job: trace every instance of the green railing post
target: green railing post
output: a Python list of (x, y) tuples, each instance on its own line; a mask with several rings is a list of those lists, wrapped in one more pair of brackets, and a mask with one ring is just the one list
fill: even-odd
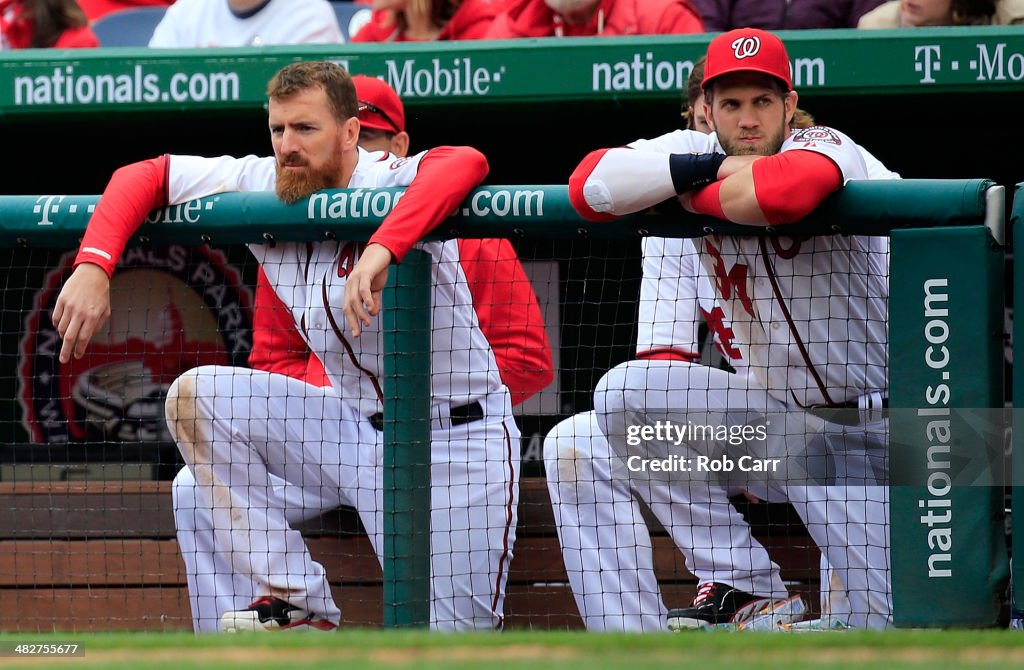
[(983, 225), (893, 231), (891, 239), (890, 296), (890, 523), (894, 624), (899, 627), (976, 627), (996, 625), (1008, 568), (1002, 520), (1003, 484), (998, 467), (1002, 457), (1002, 432), (996, 417), (1002, 410), (1003, 253)]
[(425, 251), (412, 250), (399, 266), (393, 268), (383, 295), (382, 324), (384, 336), (383, 379), (384, 404), (383, 541), (384, 609), (383, 622), (385, 627), (426, 627), (430, 622), (430, 394), (431, 258)]
[[(1013, 526), (1012, 539), (1012, 574), (1013, 580), (1011, 597), (1013, 606), (1012, 617), (1024, 617), (1024, 425), (1016, 426), (1020, 408), (1024, 407), (1024, 362), (1017, 362), (1015, 357), (1012, 392), (1013, 406), (1013, 432), (1011, 483), (1011, 505)], [(1016, 185), (1010, 220), (1014, 252), (1013, 287), (1014, 316), (1013, 335), (1013, 345), (1024, 342), (1024, 183)]]

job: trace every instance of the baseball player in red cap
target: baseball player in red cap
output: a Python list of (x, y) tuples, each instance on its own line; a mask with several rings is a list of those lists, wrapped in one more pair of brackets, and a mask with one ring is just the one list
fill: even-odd
[[(767, 483), (792, 502), (850, 596), (851, 612), (845, 623), (861, 627), (886, 627), (891, 621), (886, 488), (878, 483), (887, 448), (887, 424), (880, 410), (887, 405), (887, 341), (888, 245), (884, 237), (774, 237), (709, 235), (698, 241), (698, 253), (750, 368), (746, 377), (673, 361), (632, 361), (611, 371), (598, 386), (594, 400), (601, 427), (618, 457), (641, 455), (653, 444), (627, 440), (627, 432), (672, 410), (722, 411), (722, 424), (772, 411), (764, 447), (770, 453), (820, 452), (832, 466), (827, 477), (804, 473), (798, 479), (795, 459), (786, 459), (785, 475)], [(704, 82), (704, 110), (714, 134), (680, 131), (620, 148), (595, 151), (583, 160), (570, 179), (570, 196), (579, 213), (593, 220), (606, 220), (678, 197), (687, 209), (754, 227), (781, 226), (801, 219), (847, 180), (869, 178), (858, 146), (837, 130), (819, 126), (793, 132), (789, 126), (797, 104), (786, 48), (774, 34), (745, 28), (720, 35), (709, 46)], [(671, 502), (676, 515), (669, 533), (708, 526), (723, 531), (694, 539), (690, 568), (703, 582), (691, 607), (669, 613), (670, 624), (682, 628), (730, 622), (749, 613), (749, 604), (776, 595), (768, 583), (742, 588), (714, 576), (715, 555), (746, 543), (734, 538), (725, 484), (706, 474), (643, 482), (655, 504)], [(703, 454), (709, 446), (692, 439), (670, 444), (673, 453)]]

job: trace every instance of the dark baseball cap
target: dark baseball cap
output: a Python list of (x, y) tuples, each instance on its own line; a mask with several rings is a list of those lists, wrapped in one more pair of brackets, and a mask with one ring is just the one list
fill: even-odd
[(363, 127), (395, 133), (405, 131), (405, 118), (404, 107), (396, 91), (382, 79), (364, 75), (354, 75), (352, 79), (355, 86), (359, 107), (359, 120)]
[(764, 30), (749, 28), (742, 28), (723, 33), (712, 40), (708, 48), (702, 88), (706, 88), (713, 80), (723, 75), (736, 72), (756, 72), (766, 74), (780, 80), (788, 90), (792, 90), (792, 82), (789, 59), (785, 46), (777, 36)]

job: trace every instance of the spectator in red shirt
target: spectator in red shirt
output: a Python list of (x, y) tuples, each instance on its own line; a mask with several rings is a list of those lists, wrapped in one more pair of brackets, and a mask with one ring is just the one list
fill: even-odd
[(90, 23), (94, 22), (109, 13), (125, 10), (149, 6), (154, 6), (165, 7), (173, 4), (174, 0), (78, 0), (78, 3), (86, 15)]
[(483, 39), (494, 18), (504, 9), (509, 0), (373, 0), (372, 5), (374, 12), (369, 22), (352, 38), (353, 42), (421, 41)]
[(49, 48), (91, 48), (100, 46), (98, 39), (89, 27), (87, 17), (75, 0), (0, 0), (0, 49)]
[(508, 9), (494, 20), (486, 36), (489, 39), (560, 36), (598, 36), (696, 33), (703, 32), (704, 26), (698, 13), (688, 0), (511, 0)]

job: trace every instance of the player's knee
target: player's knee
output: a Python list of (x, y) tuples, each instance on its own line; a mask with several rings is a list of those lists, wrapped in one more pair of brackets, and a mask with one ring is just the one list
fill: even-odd
[(201, 396), (200, 389), (211, 365), (190, 370), (182, 374), (173, 382), (168, 390), (165, 402), (165, 420), (170, 434), (178, 446), (186, 463), (193, 464), (201, 461), (196, 451), (200, 438), (198, 433), (200, 421), (204, 418), (198, 400)]
[(624, 411), (627, 406), (627, 395), (629, 388), (630, 364), (624, 364), (611, 369), (600, 379), (595, 389), (594, 396), (595, 411), (599, 414), (607, 414)]
[(596, 424), (596, 415), (592, 412), (586, 412), (567, 419), (554, 427), (545, 438), (543, 445), (545, 468), (548, 479), (563, 483), (569, 483), (581, 481), (593, 481), (595, 474), (595, 458), (607, 459), (609, 454), (606, 440)]
[(176, 522), (176, 526), (180, 528), (182, 519), (188, 520), (192, 518), (192, 513), (196, 508), (196, 481), (190, 468), (186, 466), (179, 470), (172, 483), (172, 506)]
[(546, 476), (550, 482), (571, 482), (576, 480), (576, 462), (581, 457), (576, 448), (577, 437), (574, 429), (575, 423), (573, 417), (556, 425), (545, 437), (543, 443), (543, 454)]

